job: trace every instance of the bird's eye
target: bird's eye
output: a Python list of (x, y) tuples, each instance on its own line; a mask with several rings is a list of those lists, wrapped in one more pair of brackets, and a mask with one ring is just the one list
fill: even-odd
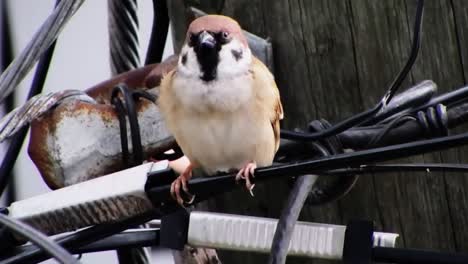
[(219, 37), (221, 44), (225, 44), (225, 43), (229, 42), (230, 38), (230, 34), (228, 32), (224, 31), (223, 31), (218, 35), (221, 37)]

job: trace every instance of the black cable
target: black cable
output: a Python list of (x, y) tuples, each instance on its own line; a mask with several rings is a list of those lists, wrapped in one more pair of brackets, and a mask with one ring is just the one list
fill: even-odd
[[(159, 246), (159, 228), (143, 228), (141, 229), (137, 229), (127, 230), (123, 232), (116, 234), (81, 247), (77, 247), (70, 250), (73, 254), (78, 254), (111, 250), (126, 248), (139, 247)], [(12, 255), (19, 254), (30, 250), (36, 246), (30, 245), (23, 245), (12, 250)]]
[[(95, 241), (103, 239), (112, 235), (123, 231), (133, 226), (139, 225), (154, 219), (160, 215), (160, 213), (153, 211), (111, 223), (97, 225), (74, 233), (65, 237), (57, 239), (56, 243), (67, 249), (72, 251), (76, 248), (82, 247)], [(40, 248), (35, 247), (7, 259), (1, 261), (1, 264), (10, 264), (15, 263), (20, 264), (34, 262), (40, 262), (49, 259)]]
[(143, 163), (143, 147), (142, 149), (140, 130), (135, 106), (134, 99), (126, 86), (125, 90), (119, 85), (119, 91), (124, 94), (125, 105), (127, 110), (127, 114), (130, 126), (131, 135), (132, 143), (133, 161), (135, 165)]
[[(329, 170), (352, 167), (358, 167), (364, 164), (386, 161), (396, 159), (457, 147), (468, 144), (468, 133), (461, 134), (401, 144), (347, 153), (338, 154), (322, 158), (284, 164), (260, 168), (255, 169), (255, 181), (262, 181), (278, 177), (282, 175), (287, 175), (291, 177), (300, 175), (318, 173)], [(192, 180), (187, 184), (192, 193), (196, 194), (195, 203), (233, 189), (236, 185), (234, 174), (227, 174), (229, 175), (214, 176)], [(159, 181), (153, 181), (159, 184), (146, 184), (145, 189), (147, 194), (157, 207), (164, 206), (171, 206), (175, 205), (175, 201), (171, 198), (170, 191), (170, 184), (161, 185)], [(156, 173), (149, 176), (157, 178), (161, 177), (161, 173)]]
[[(122, 149), (122, 155), (123, 161), (126, 167), (130, 167), (144, 163), (143, 162), (143, 148), (141, 142), (140, 130), (134, 101), (138, 100), (140, 98), (144, 98), (153, 102), (157, 101), (155, 97), (146, 92), (129, 90), (127, 86), (123, 84), (119, 84), (112, 90), (111, 101), (115, 107), (119, 121), (121, 145)], [(124, 250), (126, 249), (117, 250), (117, 256), (120, 263), (148, 263), (148, 255), (144, 248), (134, 248), (136, 249)], [(127, 116), (129, 121), (131, 134), (132, 146), (132, 157), (130, 160), (130, 155), (128, 150), (127, 129), (125, 116)], [(119, 97), (118, 98), (119, 93), (123, 95), (125, 106)]]
[(393, 248), (381, 247), (373, 247), (372, 250), (372, 260), (376, 262), (394, 263), (417, 264), (464, 264), (468, 263), (468, 255), (464, 254), (456, 253), (451, 253), (439, 252), (416, 249)]
[(374, 125), (378, 123), (385, 123), (394, 118), (403, 114), (406, 114), (414, 109), (423, 105), (429, 102), (433, 97), (437, 90), (437, 86), (434, 82), (429, 80), (425, 80), (394, 96), (389, 104), (372, 118), (358, 125), (360, 126), (369, 126)]
[(465, 86), (450, 92), (448, 92), (431, 99), (423, 105), (415, 107), (405, 110), (386, 119), (385, 122), (389, 122), (395, 118), (402, 114), (415, 114), (422, 110), (426, 110), (427, 108), (434, 107), (439, 104), (445, 105), (450, 108), (454, 108), (459, 106), (465, 103), (468, 99), (468, 86)]
[(374, 116), (384, 106), (383, 99), (380, 103), (371, 109), (364, 112), (358, 114), (342, 121), (328, 129), (320, 132), (310, 133), (300, 132), (281, 129), (280, 133), (280, 137), (284, 139), (298, 140), (305, 141), (310, 141), (317, 140), (338, 134), (362, 122), (368, 118)]
[(19, 221), (0, 213), (0, 224), (15, 233), (24, 237), (47, 253), (61, 263), (71, 264), (72, 263), (81, 263), (76, 259), (69, 253), (63, 248), (58, 245), (52, 240), (48, 237), (31, 227)]
[[(141, 142), (141, 138), (139, 125), (134, 100), (143, 97), (152, 101), (155, 99), (148, 95), (144, 95), (141, 91), (132, 93), (125, 84), (119, 84), (112, 90), (111, 101), (116, 108), (117, 114), (119, 121), (121, 142), (123, 159), (127, 166), (132, 166), (140, 164), (143, 162), (143, 148)], [(130, 126), (132, 145), (132, 160), (129, 156), (127, 136), (125, 115), (128, 116)], [(119, 97), (118, 98), (119, 93), (123, 95), (125, 106), (121, 101)]]
[[(308, 205), (316, 206), (335, 201), (339, 199), (348, 193), (356, 183), (359, 178), (359, 175), (351, 175), (347, 177), (339, 177), (319, 178), (317, 182), (312, 188), (306, 201)], [(323, 145), (329, 153), (329, 155), (333, 155), (345, 152), (344, 151), (343, 145), (340, 139), (337, 136), (333, 136), (319, 141), (319, 143)], [(309, 130), (314, 131), (320, 131), (332, 126), (330, 123), (324, 119), (315, 120), (309, 124)], [(323, 156), (325, 154), (320, 151), (314, 150), (319, 156)], [(309, 153), (308, 157), (310, 157)]]
[(354, 126), (364, 122), (376, 114), (384, 107), (388, 104), (410, 71), (419, 53), (421, 41), (421, 31), (423, 18), (424, 0), (418, 0), (415, 20), (414, 24), (413, 39), (410, 55), (408, 60), (403, 68), (394, 80), (380, 102), (371, 109), (351, 117), (342, 121), (330, 128), (326, 130), (314, 133), (307, 133), (285, 130), (281, 130), (281, 138), (305, 141), (317, 140), (323, 138), (338, 134)]
[[(448, 135), (448, 130), (467, 122), (468, 120), (468, 103), (447, 109), (442, 105), (438, 105), (416, 112), (408, 112), (404, 115), (399, 116), (413, 116), (416, 120), (409, 120), (413, 118), (408, 117), (403, 124), (398, 124), (398, 117), (394, 117), (386, 123), (365, 127), (356, 127), (346, 131), (338, 135), (345, 148), (354, 149), (368, 149), (372, 147), (376, 147), (414, 141), (423, 138), (430, 138)], [(283, 155), (291, 155), (295, 145), (290, 141), (283, 144), (286, 148)], [(372, 140), (379, 135), (383, 136), (376, 140)]]
[(117, 117), (119, 122), (120, 137), (122, 153), (122, 159), (123, 163), (127, 166), (129, 166), (130, 161), (128, 145), (127, 130), (125, 114), (125, 110), (122, 101), (116, 96), (111, 98), (111, 102), (114, 106), (117, 113)]
[[(0, 1), (1, 21), (1, 34), (0, 38), (1, 40), (0, 48), (1, 56), (1, 71), (2, 73), (6, 70), (8, 66), (13, 60), (14, 55), (13, 54), (11, 31), (9, 19), (8, 8), (6, 1)], [(15, 199), (14, 177), (14, 172), (11, 172), (9, 178), (9, 184), (6, 195), (4, 195), (6, 204), (12, 203)], [(4, 104), (4, 108), (6, 114), (14, 109), (14, 99), (16, 92), (12, 91), (10, 95), (5, 99)]]
[[(25, 127), (19, 130), (17, 134), (13, 136), (13, 137), (0, 167), (0, 197), (5, 189), (10, 179), (11, 172), (15, 164), (17, 158), (20, 151), (29, 128), (29, 126), (25, 126)], [(28, 93), (26, 101), (38, 94), (41, 93), (46, 79), (48, 70), (52, 59), (56, 44), (56, 41), (54, 41), (41, 58), (39, 62), (33, 79), (32, 84)], [(56, 7), (60, 2), (60, 0), (56, 0)]]
[(405, 116), (400, 116), (389, 123), (377, 134), (369, 141), (368, 146), (372, 146), (376, 144), (382, 140), (388, 133), (390, 130), (408, 121), (412, 121), (416, 120), (416, 118), (412, 116), (404, 115)]
[[(439, 104), (437, 105), (410, 115), (408, 114), (397, 116), (388, 121), (388, 122), (371, 127), (359, 127), (362, 135), (367, 135), (364, 145), (361, 147), (368, 148), (393, 144), (392, 140), (397, 139), (400, 141), (405, 141), (405, 137), (407, 137), (414, 133), (413, 139), (410, 137), (408, 141), (410, 141), (416, 138), (431, 138), (449, 135), (449, 124), (448, 120), (451, 120), (448, 112), (445, 106)], [(347, 131), (343, 133), (349, 133)]]
[(402, 171), (425, 172), (442, 172), (455, 172), (468, 173), (468, 164), (459, 164), (437, 163), (413, 163), (409, 164), (380, 164), (362, 165), (357, 168), (348, 168), (325, 171), (320, 173), (320, 175), (340, 175), (365, 174), (371, 173), (392, 172)]
[(387, 104), (392, 98), (397, 90), (401, 85), (404, 80), (413, 66), (417, 58), (420, 49), (421, 43), (421, 35), (423, 16), (424, 4), (424, 0), (418, 0), (413, 31), (413, 40), (409, 59), (408, 60), (404, 67), (393, 82), (388, 92), (383, 98), (387, 97), (385, 104)]
[[(313, 157), (319, 157), (324, 155), (316, 150), (311, 143), (316, 142), (321, 144), (329, 151), (331, 155), (342, 153), (344, 149), (341, 139), (337, 136), (333, 136), (322, 140), (309, 142), (304, 142), (282, 139), (280, 143), (280, 147), (275, 157), (275, 164), (284, 163), (304, 160)], [(358, 175), (352, 175), (349, 177), (321, 177), (310, 192), (306, 203), (309, 205), (320, 205), (334, 201), (346, 195), (352, 188), (357, 181), (359, 177)], [(314, 132), (323, 130), (331, 126), (325, 119), (313, 120), (309, 125), (309, 131)], [(365, 144), (361, 144), (364, 148)], [(368, 140), (364, 142), (367, 144)]]
[(4, 1), (0, 1), (1, 22), (0, 20), (1, 26), (1, 39), (0, 37), (1, 42), (0, 49), (1, 55), (0, 59), (1, 59), (0, 63), (1, 71), (5, 71), (8, 66), (12, 61), (14, 56), (13, 53), (11, 31), (8, 11), (8, 4)]
[(128, 248), (159, 246), (160, 235), (159, 228), (142, 228), (137, 230), (129, 230), (95, 242), (85, 246), (73, 249), (72, 253), (84, 253), (104, 251), (108, 250)]
[(166, 0), (153, 0), (153, 22), (151, 35), (146, 58), (145, 65), (153, 63), (157, 63), (161, 62), (168, 33), (169, 25), (169, 18), (167, 5)]

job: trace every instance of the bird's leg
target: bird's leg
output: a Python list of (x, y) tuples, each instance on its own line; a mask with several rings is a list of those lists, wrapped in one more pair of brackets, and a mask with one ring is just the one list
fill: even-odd
[[(184, 201), (186, 204), (190, 204), (194, 201), (195, 195), (193, 195), (188, 191), (187, 182), (191, 179), (193, 166), (194, 165), (190, 164), (185, 169), (171, 185), (171, 189), (170, 191), (173, 198), (182, 206), (184, 205)], [(181, 186), (183, 191), (189, 198), (189, 201), (185, 202), (181, 195), (180, 190), (181, 192)]]
[(251, 180), (251, 176), (253, 179), (254, 175), (254, 172), (257, 167), (256, 163), (254, 161), (248, 163), (243, 167), (240, 169), (236, 176), (236, 181), (238, 181), (242, 179), (245, 180), (245, 185), (247, 189), (252, 196), (254, 196), (253, 191), (254, 186), (255, 188), (255, 184), (252, 184)]

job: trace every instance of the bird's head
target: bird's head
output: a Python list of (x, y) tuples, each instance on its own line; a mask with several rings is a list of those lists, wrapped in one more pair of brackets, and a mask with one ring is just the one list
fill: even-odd
[(219, 15), (207, 15), (194, 20), (190, 25), (187, 33), (185, 42), (180, 54), (178, 65), (178, 72), (190, 77), (195, 77), (207, 82), (219, 79), (231, 78), (248, 73), (252, 60), (252, 56), (245, 37), (238, 23), (234, 20), (228, 17)]

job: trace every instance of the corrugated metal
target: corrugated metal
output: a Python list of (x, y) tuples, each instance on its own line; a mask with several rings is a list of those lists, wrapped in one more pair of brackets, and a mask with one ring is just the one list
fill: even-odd
[(56, 234), (92, 225), (113, 221), (147, 212), (153, 208), (152, 204), (146, 196), (144, 189), (148, 172), (164, 169), (168, 168), (168, 162), (163, 161), (156, 163), (148, 163), (116, 173), (40, 195), (35, 197), (12, 203), (9, 208), (9, 215), (25, 222), (47, 234)]

